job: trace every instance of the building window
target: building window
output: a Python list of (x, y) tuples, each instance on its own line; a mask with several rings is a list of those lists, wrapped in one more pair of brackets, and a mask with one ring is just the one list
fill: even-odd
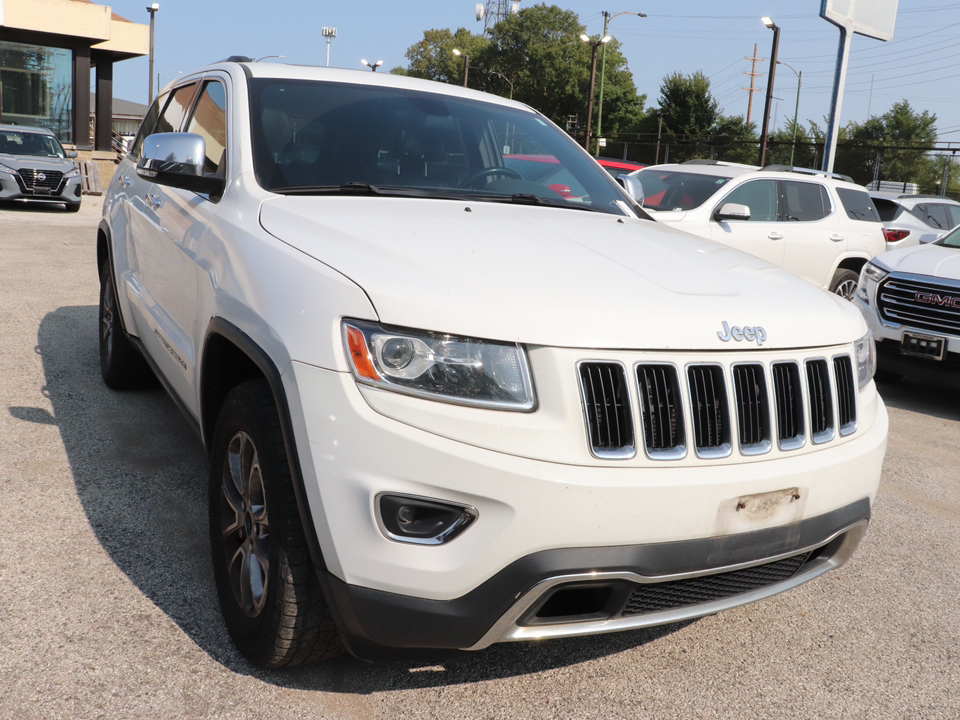
[(72, 50), (6, 41), (0, 41), (0, 123), (42, 127), (53, 131), (62, 142), (73, 143), (73, 55)]

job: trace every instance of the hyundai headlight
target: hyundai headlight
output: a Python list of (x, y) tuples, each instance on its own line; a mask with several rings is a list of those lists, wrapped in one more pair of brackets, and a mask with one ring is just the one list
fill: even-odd
[(857, 291), (857, 295), (864, 301), (869, 303), (869, 287), (870, 283), (877, 284), (888, 275), (888, 271), (873, 263), (868, 261), (863, 267), (861, 271)]
[(516, 343), (506, 343), (400, 328), (390, 328), (366, 322), (343, 321), (343, 333), (351, 370), (358, 382), (387, 390), (458, 404), (517, 411), (532, 411), (535, 406), (535, 396), (525, 350)]
[(876, 371), (877, 363), (877, 357), (876, 344), (872, 332), (868, 331), (866, 335), (860, 339), (855, 344), (855, 352), (857, 367), (858, 386), (861, 389), (873, 378)]

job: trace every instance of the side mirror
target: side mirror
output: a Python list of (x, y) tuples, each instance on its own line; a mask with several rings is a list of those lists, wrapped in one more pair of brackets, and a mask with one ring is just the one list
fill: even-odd
[(746, 221), (750, 219), (751, 215), (750, 208), (746, 205), (735, 203), (725, 203), (721, 208), (714, 213), (714, 219), (721, 221), (727, 220)]
[(629, 174), (619, 174), (616, 179), (619, 184), (625, 189), (627, 193), (638, 205), (642, 206), (644, 199), (644, 193), (642, 185), (638, 179), (634, 176)]
[(78, 157), (79, 155), (78, 151), (74, 150), (70, 150), (72, 151), (66, 151), (66, 158), (70, 159), (74, 159)]
[(157, 133), (147, 137), (143, 146), (143, 155), (137, 166), (138, 175), (158, 184), (214, 195), (222, 193), (225, 184), (223, 178), (202, 174), (205, 157), (205, 142), (202, 136), (190, 133)]

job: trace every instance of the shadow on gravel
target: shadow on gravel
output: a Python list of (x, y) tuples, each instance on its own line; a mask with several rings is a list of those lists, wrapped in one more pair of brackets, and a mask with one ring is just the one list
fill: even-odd
[(892, 407), (950, 420), (960, 420), (960, 389), (947, 387), (932, 383), (927, 383), (908, 377), (894, 382), (877, 380), (878, 391), (886, 404)]
[(57, 213), (64, 214), (67, 212), (63, 203), (59, 203), (43, 201), (38, 202), (22, 201), (4, 201), (0, 203), (0, 212), (39, 213)]
[[(458, 653), (427, 661), (368, 664), (347, 656), (326, 664), (268, 672), (249, 665), (234, 648), (221, 619), (210, 566), (206, 524), (206, 460), (202, 445), (162, 389), (121, 393), (109, 390), (100, 378), (96, 339), (98, 317), (96, 306), (62, 307), (44, 318), (39, 329), (37, 352), (41, 355), (46, 379), (44, 393), (52, 402), (53, 416), (41, 408), (11, 407), (9, 413), (22, 421), (57, 425), (70, 461), (79, 499), (101, 545), (124, 574), (200, 648), (228, 669), (279, 686), (307, 690), (362, 694), (410, 688), (436, 687), (523, 675), (571, 665), (628, 650), (677, 631), (683, 624), (596, 637), (498, 645), (478, 653)], [(134, 622), (121, 616), (116, 622)]]

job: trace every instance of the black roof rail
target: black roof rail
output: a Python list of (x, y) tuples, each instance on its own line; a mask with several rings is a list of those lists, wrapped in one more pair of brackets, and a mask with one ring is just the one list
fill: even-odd
[[(897, 196), (898, 199), (918, 198), (922, 199), (950, 200), (956, 202), (951, 197), (932, 194), (902, 194)], [(882, 192), (880, 191), (874, 191), (877, 192)]]
[(704, 159), (693, 159), (685, 161), (679, 164), (686, 165), (722, 165), (721, 161), (714, 159)]
[(787, 165), (776, 165), (768, 165), (761, 168), (762, 171), (793, 172), (802, 174), (815, 175), (830, 177), (844, 181), (853, 183), (853, 179), (849, 176), (836, 173), (808, 168), (803, 168)]

